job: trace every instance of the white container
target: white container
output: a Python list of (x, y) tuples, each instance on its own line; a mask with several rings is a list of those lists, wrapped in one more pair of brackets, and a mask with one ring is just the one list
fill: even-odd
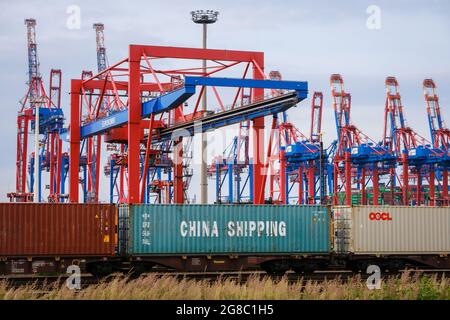
[(334, 227), (334, 252), (339, 253), (372, 254), (450, 254), (450, 207), (414, 207), (392, 206), (355, 206), (353, 207), (333, 207)]

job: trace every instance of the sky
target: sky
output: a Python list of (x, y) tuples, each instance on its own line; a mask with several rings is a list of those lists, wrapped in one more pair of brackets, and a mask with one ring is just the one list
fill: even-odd
[[(79, 77), (82, 70), (96, 70), (95, 36), (91, 25), (96, 22), (105, 23), (105, 41), (109, 64), (126, 57), (128, 44), (133, 43), (170, 46), (197, 47), (201, 46), (201, 27), (192, 23), (189, 11), (199, 9), (214, 9), (220, 12), (218, 22), (209, 28), (208, 48), (263, 51), (265, 55), (265, 70), (279, 70), (285, 80), (308, 81), (310, 92), (320, 91), (324, 92), (323, 128), (325, 143), (336, 140), (329, 84), (330, 73), (341, 73), (344, 79), (346, 90), (352, 94), (352, 122), (377, 142), (382, 138), (385, 96), (384, 79), (388, 76), (396, 76), (399, 82), (408, 125), (427, 138), (429, 133), (422, 87), (423, 78), (432, 78), (437, 82), (443, 116), (450, 124), (450, 2), (446, 0), (344, 1), (252, 1), (178, 1), (53, 1), (12, 1), (0, 0), (0, 85), (3, 114), (0, 118), (3, 155), (0, 159), (0, 201), (6, 201), (6, 193), (15, 189), (16, 121), (19, 102), (26, 93), (27, 57), (25, 18), (35, 18), (37, 22), (37, 39), (41, 73), (47, 85), (50, 68), (60, 68), (63, 73), (63, 108), (68, 119), (69, 87), (70, 79)], [(309, 99), (288, 112), (289, 120), (305, 133), (309, 131)], [(80, 9), (80, 28), (70, 28), (71, 5)], [(198, 171), (195, 166), (191, 196), (197, 194)], [(222, 145), (232, 142), (229, 135), (222, 135)], [(213, 182), (209, 182), (210, 201), (213, 197)], [(102, 188), (102, 200), (106, 200), (106, 188)], [(379, 16), (373, 16), (373, 5), (379, 12)]]

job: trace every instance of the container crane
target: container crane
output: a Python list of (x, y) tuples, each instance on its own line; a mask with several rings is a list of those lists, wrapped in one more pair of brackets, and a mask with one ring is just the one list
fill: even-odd
[(438, 96), (436, 92), (436, 85), (432, 79), (424, 79), (423, 84), (424, 94), (426, 105), (428, 120), (433, 148), (440, 149), (444, 152), (442, 160), (438, 165), (441, 178), (437, 180), (442, 180), (440, 201), (442, 205), (449, 205), (448, 184), (448, 170), (450, 166), (450, 130), (445, 125), (442, 116)]
[[(327, 167), (327, 157), (324, 152), (321, 137), (322, 110), (323, 106), (323, 93), (314, 91), (311, 102), (311, 122), (309, 135), (307, 137), (292, 125), (290, 130), (292, 138), (283, 151), (286, 164), (282, 165), (287, 167), (287, 171), (290, 178), (288, 179), (294, 182), (287, 190), (286, 194), (289, 200), (289, 194), (292, 189), (294, 184), (298, 182), (298, 204), (313, 204), (318, 202), (321, 203), (326, 203), (326, 188), (325, 177), (328, 173), (331, 174), (331, 168)], [(280, 174), (284, 182), (288, 180), (283, 177), (285, 174), (283, 169)], [(292, 129), (296, 132), (294, 135)]]
[[(318, 202), (325, 202), (326, 194), (326, 190), (324, 182), (324, 178), (326, 171), (324, 167), (326, 161), (323, 152), (323, 147), (320, 141), (321, 119), (322, 115), (323, 95), (318, 92), (314, 92), (312, 101), (310, 138), (306, 137), (295, 125), (289, 122), (285, 111), (276, 116), (275, 128), (271, 132), (269, 143), (270, 152), (267, 157), (269, 161), (268, 167), (269, 187), (269, 202), (277, 204), (288, 204), (290, 198), (297, 198), (298, 204), (308, 203), (313, 204)], [(269, 76), (270, 80), (277, 81), (282, 81), (282, 77), (280, 71), (270, 71)], [(284, 94), (285, 90), (271, 90), (272, 96), (279, 96)], [(296, 184), (298, 184), (298, 197), (290, 196)]]
[(95, 23), (93, 24), (93, 28), (95, 31), (96, 35), (97, 63), (98, 73), (99, 73), (105, 70), (108, 66), (106, 52), (106, 48), (104, 42), (104, 24), (100, 23)]
[[(96, 135), (86, 139), (84, 142), (84, 152), (82, 156), (86, 158), (86, 172), (83, 186), (85, 202), (91, 202), (95, 203), (98, 202), (98, 194), (100, 175), (101, 140), (101, 135)], [(93, 28), (95, 31), (96, 37), (97, 71), (100, 79), (104, 79), (109, 74), (101, 74), (107, 67), (107, 63), (106, 50), (104, 42), (104, 25), (101, 23), (94, 23)], [(108, 114), (108, 94), (97, 107), (100, 114)], [(84, 79), (87, 80), (94, 75), (85, 72)], [(90, 98), (90, 103), (92, 103), (92, 98)]]
[(368, 196), (367, 187), (370, 181), (372, 184), (372, 205), (378, 205), (379, 201), (379, 181), (380, 169), (385, 165), (390, 166), (394, 166), (394, 157), (388, 153), (388, 149), (382, 146), (378, 145), (354, 125), (351, 122), (351, 95), (344, 90), (344, 82), (342, 76), (338, 74), (333, 74), (330, 78), (334, 112), (338, 139), (336, 152), (333, 161), (334, 165), (333, 180), (333, 204), (336, 205), (340, 204), (339, 193), (343, 190), (344, 199), (343, 204), (348, 205), (352, 205), (352, 188), (356, 181), (355, 188), (361, 196), (360, 203), (364, 205), (368, 204)]
[[(429, 191), (430, 205), (435, 205), (435, 169), (436, 165), (442, 158), (443, 154), (442, 150), (432, 147), (430, 142), (416, 132), (410, 127), (406, 123), (398, 82), (395, 77), (387, 77), (385, 82), (386, 88), (385, 118), (383, 141), (383, 146), (389, 150), (397, 159), (397, 163), (402, 166), (402, 176), (400, 184), (402, 195), (402, 205), (408, 205), (410, 201), (410, 178), (416, 179), (415, 192), (415, 201), (416, 205), (422, 204), (422, 180), (426, 172), (422, 172), (426, 167), (428, 171)], [(391, 181), (395, 181), (395, 170), (390, 170)]]
[[(36, 19), (26, 19), (28, 56), (28, 91), (22, 100), (17, 120), (18, 129), (17, 138), (16, 183), (16, 191), (7, 194), (10, 200), (17, 202), (42, 201), (42, 170), (48, 171), (50, 176), (48, 186), (49, 192), (48, 201), (57, 202), (63, 197), (60, 193), (64, 182), (61, 174), (63, 166), (62, 153), (62, 143), (58, 134), (63, 127), (64, 115), (60, 107), (61, 99), (61, 70), (51, 69), (49, 95), (46, 93), (39, 69), (39, 61), (37, 52), (36, 31)], [(39, 155), (32, 153), (28, 164), (29, 174), (29, 185), (27, 190), (27, 168), (28, 136), (29, 132), (35, 132), (36, 128), (39, 134), (38, 145)], [(39, 123), (35, 124), (37, 109), (39, 113)], [(39, 175), (35, 177), (35, 166)], [(35, 179), (37, 179), (37, 190), (35, 190)]]

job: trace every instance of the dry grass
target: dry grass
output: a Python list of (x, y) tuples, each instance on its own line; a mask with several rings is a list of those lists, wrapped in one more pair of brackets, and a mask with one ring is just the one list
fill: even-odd
[(77, 291), (68, 289), (64, 283), (43, 286), (28, 285), (15, 288), (9, 285), (6, 281), (0, 282), (0, 299), (43, 299), (47, 300), (60, 299), (100, 299), (104, 300), (141, 299), (164, 300), (175, 299), (237, 299), (242, 300), (263, 299), (321, 299), (365, 300), (370, 299), (437, 299), (450, 300), (450, 282), (448, 278), (439, 279), (416, 274), (405, 273), (400, 276), (383, 279), (380, 290), (370, 290), (366, 287), (366, 283), (358, 276), (342, 282), (338, 279), (325, 281), (300, 281), (292, 283), (285, 278), (274, 280), (268, 277), (262, 279), (258, 276), (251, 276), (246, 283), (240, 284), (233, 280), (220, 279), (212, 283), (207, 281), (186, 279), (180, 280), (170, 276), (159, 277), (150, 275), (133, 280), (118, 276), (102, 282)]

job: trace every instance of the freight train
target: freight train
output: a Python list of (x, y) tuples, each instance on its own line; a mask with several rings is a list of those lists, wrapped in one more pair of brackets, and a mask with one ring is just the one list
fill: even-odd
[(226, 205), (144, 205), (5, 203), (0, 205), (0, 274), (63, 274), (70, 265), (78, 265), (83, 270), (94, 275), (101, 276), (116, 272), (132, 272), (138, 274), (155, 270), (204, 271), (232, 271), (261, 269), (269, 273), (281, 274), (289, 270), (300, 273), (339, 268), (362, 271), (372, 264), (376, 264), (383, 270), (393, 271), (408, 267), (450, 269), (450, 211), (448, 207), (346, 206), (329, 207), (325, 206)]

